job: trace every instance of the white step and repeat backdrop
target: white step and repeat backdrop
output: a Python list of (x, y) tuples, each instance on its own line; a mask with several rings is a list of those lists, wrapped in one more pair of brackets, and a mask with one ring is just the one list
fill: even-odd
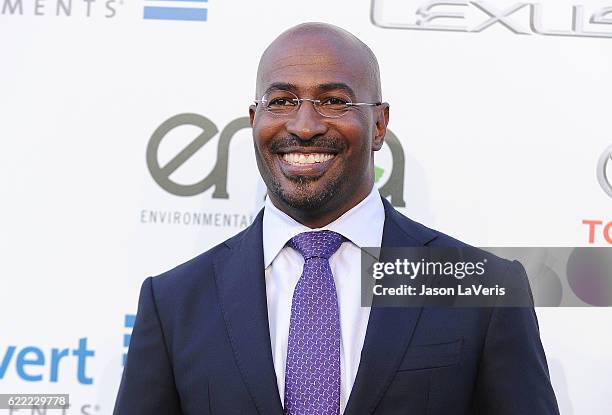
[[(325, 21), (344, 27), (371, 45), (381, 64), (384, 99), (392, 104), (389, 143), (377, 157), (376, 181), (393, 203), (408, 216), (473, 244), (483, 246), (612, 246), (612, 81), (612, 0), (541, 0), (536, 3), (507, 0), (359, 0), (261, 1), (215, 0), (0, 0), (0, 393), (71, 393), (72, 414), (110, 414), (119, 382), (141, 282), (146, 276), (158, 274), (222, 241), (247, 226), (260, 205), (263, 189), (253, 156), (247, 109), (253, 97), (257, 61), (264, 48), (280, 31), (303, 21)], [(562, 414), (611, 414), (612, 308), (538, 308), (542, 336)]]

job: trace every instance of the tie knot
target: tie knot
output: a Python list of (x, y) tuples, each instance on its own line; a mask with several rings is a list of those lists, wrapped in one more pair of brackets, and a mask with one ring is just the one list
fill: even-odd
[(323, 231), (318, 231), (304, 232), (297, 235), (289, 241), (289, 245), (301, 253), (305, 260), (316, 257), (328, 259), (335, 253), (342, 243), (343, 239), (342, 235), (332, 231), (325, 230)]

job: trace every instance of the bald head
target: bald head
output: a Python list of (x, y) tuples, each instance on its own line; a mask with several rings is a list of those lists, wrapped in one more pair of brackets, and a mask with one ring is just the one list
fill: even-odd
[(306, 226), (315, 228), (327, 225), (363, 200), (372, 190), (374, 183), (374, 153), (382, 148), (389, 118), (389, 104), (381, 100), (379, 69), (375, 56), (366, 45), (349, 32), (331, 25), (319, 23), (307, 23), (289, 29), (276, 38), (264, 52), (259, 63), (255, 103), (249, 107), (250, 124), (253, 128), (255, 155), (259, 170), (268, 189), (268, 195), (276, 207)]
[(356, 79), (364, 84), (364, 89), (358, 99), (380, 101), (381, 97), (380, 75), (377, 59), (369, 47), (354, 35), (345, 30), (333, 25), (322, 23), (305, 23), (293, 27), (280, 34), (265, 50), (260, 60), (257, 73), (256, 98), (260, 97), (279, 71), (286, 71), (292, 67), (303, 76), (309, 71), (317, 72), (324, 68), (328, 71), (331, 67), (330, 80), (333, 75), (334, 68), (349, 68), (353, 73)]

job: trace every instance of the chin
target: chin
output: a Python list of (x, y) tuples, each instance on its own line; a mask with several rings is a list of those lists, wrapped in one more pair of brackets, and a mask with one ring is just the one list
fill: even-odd
[(315, 180), (304, 178), (293, 179), (288, 185), (269, 186), (269, 190), (286, 205), (294, 209), (302, 211), (311, 211), (315, 212), (325, 209), (334, 200), (338, 193), (340, 183), (335, 181), (322, 185), (314, 184)]

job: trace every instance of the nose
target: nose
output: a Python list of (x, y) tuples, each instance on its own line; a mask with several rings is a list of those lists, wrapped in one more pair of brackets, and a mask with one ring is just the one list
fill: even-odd
[(287, 131), (302, 140), (309, 140), (326, 132), (328, 128), (321, 115), (316, 111), (312, 102), (308, 101), (302, 101), (299, 107), (286, 123), (286, 127)]

